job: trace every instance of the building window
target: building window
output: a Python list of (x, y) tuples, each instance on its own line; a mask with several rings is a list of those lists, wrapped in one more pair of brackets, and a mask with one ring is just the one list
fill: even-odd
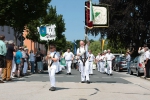
[(1, 30), (4, 31), (4, 26), (1, 26)]
[(10, 34), (10, 27), (8, 25), (8, 34)]

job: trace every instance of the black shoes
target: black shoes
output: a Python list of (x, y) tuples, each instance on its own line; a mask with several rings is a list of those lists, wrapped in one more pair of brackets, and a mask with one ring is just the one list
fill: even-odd
[(55, 87), (52, 87), (48, 90), (53, 91), (57, 90), (56, 89)]
[(83, 81), (81, 81), (81, 83), (86, 83)]
[(67, 73), (66, 75), (71, 75), (71, 73)]
[(4, 83), (1, 79), (0, 82), (0, 83)]
[(90, 84), (90, 81), (87, 80), (87, 84)]

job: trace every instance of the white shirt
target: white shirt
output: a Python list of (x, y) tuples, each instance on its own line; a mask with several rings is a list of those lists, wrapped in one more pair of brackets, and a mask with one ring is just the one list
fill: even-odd
[(132, 57), (128, 54), (126, 57), (126, 61), (129, 62), (130, 62), (131, 58)]
[(22, 58), (25, 58), (26, 57), (26, 53), (24, 51), (20, 51), (22, 52)]
[[(59, 57), (58, 57), (59, 56), (57, 52), (50, 52), (50, 56), (58, 59), (56, 62), (53, 62), (53, 64), (51, 65), (51, 68), (54, 68), (55, 69), (57, 68), (59, 62)], [(52, 60), (50, 59), (50, 64), (51, 64)], [(55, 57), (54, 54), (55, 54)], [(56, 53), (56, 54), (55, 53)]]
[(145, 61), (147, 58), (150, 59), (150, 52), (148, 51), (146, 51), (145, 54)]
[(81, 47), (77, 49), (77, 54), (80, 54), (81, 57), (84, 58), (84, 54), (86, 51), (86, 58), (88, 55), (88, 45), (84, 46), (86, 47)]
[(93, 54), (88, 54), (89, 60), (90, 61), (94, 61), (95, 58)]
[(114, 57), (115, 56), (111, 53), (107, 53), (105, 56), (107, 60), (108, 61), (112, 61), (112, 60)]
[(34, 53), (30, 53), (29, 57), (30, 61), (35, 61), (35, 57)]
[(74, 56), (72, 52), (65, 52), (63, 56), (65, 59), (66, 60), (72, 60)]
[(96, 58), (97, 61), (99, 61), (101, 57), (101, 55), (97, 55)]

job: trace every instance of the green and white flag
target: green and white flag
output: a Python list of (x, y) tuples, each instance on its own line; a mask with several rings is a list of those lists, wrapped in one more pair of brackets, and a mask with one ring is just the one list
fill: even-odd
[(95, 17), (93, 9), (92, 1), (90, 0), (90, 21), (92, 21), (96, 18)]

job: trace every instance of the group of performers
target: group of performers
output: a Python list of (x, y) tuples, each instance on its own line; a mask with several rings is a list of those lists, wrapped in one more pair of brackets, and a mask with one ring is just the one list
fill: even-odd
[[(77, 54), (78, 64), (81, 74), (81, 83), (85, 83), (90, 84), (90, 80), (89, 75), (91, 75), (93, 74), (93, 70), (92, 65), (93, 67), (93, 62), (95, 59), (94, 55), (92, 54), (90, 50), (88, 52), (88, 49), (89, 43), (85, 44), (84, 41), (80, 41), (80, 46), (77, 50)], [(60, 63), (59, 62), (59, 56), (56, 51), (56, 46), (55, 44), (51, 44), (49, 47), (49, 51), (50, 50), (47, 55), (48, 65), (48, 69), (50, 81), (51, 87), (49, 90), (54, 91), (56, 90), (55, 83), (55, 74), (57, 67)], [(106, 50), (101, 54), (99, 53), (96, 58), (97, 65), (98, 71), (100, 71), (102, 73), (107, 73), (108, 75), (112, 75), (112, 60), (116, 57), (111, 53), (110, 52), (109, 48), (106, 52)], [(67, 75), (71, 75), (71, 65), (72, 61), (74, 58), (74, 56), (72, 52), (71, 53), (69, 48), (64, 54), (63, 57), (65, 58), (66, 62), (67, 71)]]

